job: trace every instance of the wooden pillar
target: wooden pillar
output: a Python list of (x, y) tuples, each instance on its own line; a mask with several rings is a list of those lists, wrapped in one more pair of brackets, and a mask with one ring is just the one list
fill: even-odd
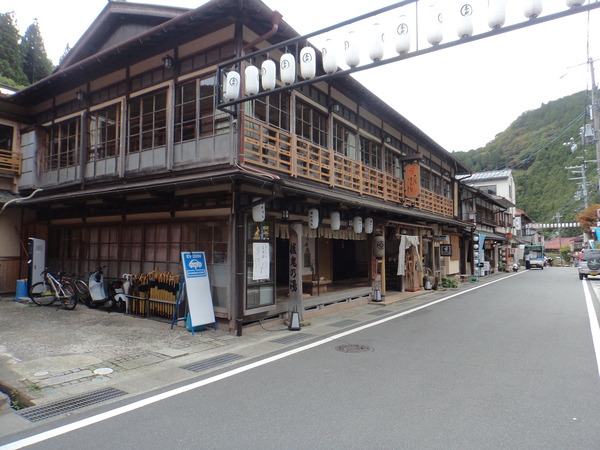
[(289, 290), (288, 311), (290, 319), (291, 313), (296, 309), (299, 314), (301, 324), (303, 321), (303, 314), (304, 310), (302, 302), (302, 259), (301, 251), (303, 247), (302, 236), (302, 221), (291, 221), (289, 224)]

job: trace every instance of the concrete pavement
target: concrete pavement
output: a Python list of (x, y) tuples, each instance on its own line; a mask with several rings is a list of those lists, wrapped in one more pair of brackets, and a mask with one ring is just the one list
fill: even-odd
[(249, 359), (276, 352), (299, 343), (327, 335), (409, 309), (440, 297), (473, 287), (495, 278), (510, 274), (498, 273), (475, 282), (460, 283), (457, 289), (395, 293), (386, 297), (384, 302), (372, 303), (335, 312), (314, 318), (300, 331), (290, 331), (280, 322), (272, 322), (267, 326), (239, 337), (220, 330), (208, 329), (193, 335), (182, 325), (170, 329), (170, 323), (88, 308), (80, 303), (74, 311), (14, 302), (12, 297), (0, 298), (0, 383), (4, 392), (18, 392), (16, 398), (24, 405), (33, 405), (17, 412), (6, 406), (0, 413), (0, 429), (13, 431), (26, 426), (31, 418), (23, 417), (23, 411), (34, 411), (105, 388), (112, 388), (125, 395), (141, 394)]

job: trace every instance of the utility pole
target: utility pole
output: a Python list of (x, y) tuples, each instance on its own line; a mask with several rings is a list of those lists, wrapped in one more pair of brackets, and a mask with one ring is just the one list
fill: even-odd
[(561, 221), (562, 215), (558, 212), (557, 212), (554, 217), (556, 219), (556, 223), (558, 228), (559, 248), (559, 252), (560, 254), (560, 249), (562, 246), (561, 226), (560, 219)]
[(585, 162), (590, 162), (584, 160), (583, 164), (575, 166), (566, 166), (564, 169), (571, 170), (573, 175), (580, 175), (575, 178), (569, 178), (569, 180), (573, 180), (580, 181), (581, 191), (583, 195), (584, 199), (584, 206), (587, 210), (588, 204), (588, 193), (587, 189), (586, 166)]
[(600, 124), (600, 106), (598, 102), (598, 91), (597, 86), (595, 80), (594, 68), (593, 64), (594, 60), (590, 57), (588, 61), (590, 66), (591, 77), (592, 85), (592, 116), (594, 128), (594, 138), (596, 149), (597, 172), (598, 176), (598, 182), (599, 196), (600, 194)]

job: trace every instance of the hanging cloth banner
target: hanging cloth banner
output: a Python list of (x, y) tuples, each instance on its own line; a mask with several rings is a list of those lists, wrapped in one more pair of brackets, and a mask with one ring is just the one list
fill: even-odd
[(484, 253), (485, 235), (481, 234), (479, 234), (479, 238), (478, 263), (479, 267), (477, 268), (478, 272), (477, 272), (479, 276), (482, 276), (482, 272), (484, 271)]
[(215, 323), (214, 310), (210, 284), (208, 274), (208, 269), (204, 252), (181, 252), (181, 256), (183, 265), (187, 298), (192, 327)]
[(417, 256), (417, 261), (420, 261), (420, 257), (418, 248), (419, 244), (419, 236), (412, 236), (402, 235), (401, 238), (399, 248), (398, 266), (397, 275), (405, 275), (405, 253), (407, 248), (413, 248)]

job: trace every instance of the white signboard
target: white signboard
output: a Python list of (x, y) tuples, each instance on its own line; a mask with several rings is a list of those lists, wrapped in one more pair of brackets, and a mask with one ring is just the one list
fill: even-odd
[(192, 327), (215, 323), (214, 311), (205, 253), (203, 252), (181, 252), (189, 310)]
[(261, 280), (265, 279), (269, 279), (270, 275), (270, 268), (269, 243), (253, 243), (253, 281)]

